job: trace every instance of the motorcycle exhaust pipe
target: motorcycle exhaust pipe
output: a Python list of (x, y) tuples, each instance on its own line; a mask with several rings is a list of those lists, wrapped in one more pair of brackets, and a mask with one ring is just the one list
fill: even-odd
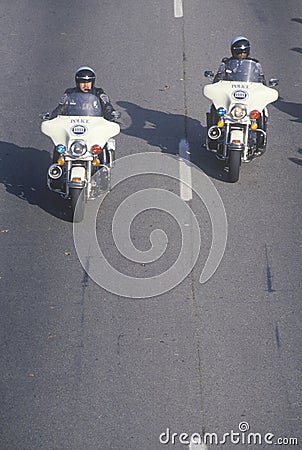
[(55, 180), (59, 179), (62, 175), (63, 172), (61, 166), (57, 165), (58, 164), (54, 164), (50, 166), (48, 170), (48, 177), (54, 180)]
[(221, 135), (221, 129), (215, 125), (213, 126), (211, 126), (208, 131), (208, 137), (213, 140), (217, 140)]

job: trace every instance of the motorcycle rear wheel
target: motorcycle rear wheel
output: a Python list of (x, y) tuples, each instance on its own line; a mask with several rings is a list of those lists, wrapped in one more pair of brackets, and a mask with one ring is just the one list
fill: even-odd
[(73, 220), (74, 222), (78, 223), (82, 221), (84, 217), (85, 203), (85, 191), (84, 189), (76, 188), (70, 188), (70, 192), (69, 190), (71, 200), (71, 204)]
[(241, 160), (241, 152), (237, 150), (234, 150), (229, 152), (229, 178), (230, 182), (237, 182), (239, 179), (239, 175)]

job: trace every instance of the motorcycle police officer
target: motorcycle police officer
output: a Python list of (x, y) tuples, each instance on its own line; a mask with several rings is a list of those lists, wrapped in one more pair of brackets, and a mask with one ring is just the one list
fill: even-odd
[[(68, 95), (79, 92), (87, 93), (95, 95), (99, 99), (101, 106), (102, 112), (102, 116), (107, 120), (111, 121), (117, 119), (121, 116), (121, 113), (115, 110), (110, 102), (109, 98), (102, 88), (94, 87), (96, 76), (94, 70), (90, 67), (86, 66), (82, 66), (76, 71), (75, 76), (75, 80), (76, 86), (73, 88), (69, 88), (65, 90), (65, 92), (58, 105), (52, 112), (48, 118), (52, 119), (60, 115), (67, 115), (68, 107)], [(58, 152), (54, 148), (53, 158), (53, 162), (56, 162), (59, 156)]]
[(226, 70), (228, 69), (228, 64), (231, 60), (235, 59), (240, 60), (246, 59), (251, 60), (257, 63), (257, 67), (259, 71), (260, 76), (259, 77), (259, 82), (265, 83), (265, 79), (263, 71), (261, 65), (257, 59), (251, 58), (249, 57), (250, 51), (250, 43), (248, 39), (242, 36), (237, 36), (232, 40), (231, 45), (231, 49), (232, 57), (228, 58), (228, 57), (223, 58), (221, 63), (218, 69), (213, 81), (214, 83), (221, 80), (227, 80), (227, 74)]
[[(236, 36), (231, 42), (231, 46), (230, 46), (232, 57), (223, 57), (221, 63), (218, 68), (215, 77), (214, 75), (213, 84), (221, 80), (228, 80), (228, 75), (227, 71), (229, 66), (229, 63), (235, 59), (240, 60), (247, 59), (256, 62), (259, 73), (259, 82), (266, 84), (265, 78), (262, 67), (258, 60), (253, 58), (249, 57), (250, 51), (250, 42), (246, 37), (242, 36)], [(219, 118), (216, 109), (212, 103), (210, 111), (207, 115), (207, 126), (208, 130), (212, 125), (216, 125)], [(259, 121), (259, 125), (264, 131), (266, 128), (266, 119), (265, 115), (261, 115)], [(213, 140), (209, 138), (208, 141), (209, 148), (212, 150), (217, 150), (217, 141)], [(262, 141), (263, 139), (261, 136), (260, 138)], [(262, 152), (264, 152), (264, 148)]]
[(110, 102), (108, 95), (104, 92), (102, 88), (98, 88), (94, 86), (95, 81), (96, 77), (95, 73), (93, 69), (87, 66), (82, 66), (76, 71), (75, 75), (75, 79), (76, 87), (72, 88), (68, 88), (65, 92), (57, 107), (53, 110), (50, 116), (52, 119), (58, 115), (62, 115), (66, 114), (67, 106), (67, 102), (68, 94), (71, 94), (77, 92), (89, 93), (95, 95), (100, 101), (101, 106), (102, 110), (102, 115), (105, 119), (110, 120), (118, 119), (121, 115), (117, 110), (116, 112)]

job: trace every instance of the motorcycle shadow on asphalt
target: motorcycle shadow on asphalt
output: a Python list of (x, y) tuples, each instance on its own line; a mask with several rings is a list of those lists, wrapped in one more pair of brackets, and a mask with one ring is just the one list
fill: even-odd
[[(290, 121), (297, 123), (302, 123), (302, 107), (301, 103), (289, 102), (285, 101), (284, 98), (279, 96), (278, 100), (273, 104), (274, 107), (284, 113), (291, 117)], [(302, 164), (302, 160), (299, 158), (293, 157), (289, 157), (288, 159), (296, 164), (301, 166)], [(298, 149), (297, 151), (300, 155), (302, 153), (302, 149)]]
[[(203, 146), (206, 136), (206, 127), (202, 126), (200, 121), (184, 115), (170, 113), (141, 107), (133, 103), (124, 101), (118, 101), (117, 105), (125, 110), (131, 120), (130, 124), (128, 125), (129, 120), (124, 119), (125, 127), (121, 125), (121, 133), (144, 140), (149, 145), (153, 147), (160, 148), (163, 153), (174, 155), (178, 155), (180, 141), (187, 138), (190, 149), (190, 161), (207, 175), (211, 178), (217, 179), (223, 181), (228, 181), (228, 176), (224, 169), (224, 163), (218, 160), (213, 153), (206, 150)], [(122, 110), (122, 118), (126, 117)]]
[(298, 123), (302, 123), (302, 107), (301, 103), (288, 102), (284, 100), (284, 98), (279, 96), (278, 100), (277, 101), (273, 103), (273, 106), (282, 112), (285, 113), (293, 118), (294, 119), (289, 119), (292, 121)]
[[(289, 156), (289, 160), (300, 166), (302, 166), (302, 158), (290, 157)], [(298, 152), (301, 156), (302, 154), (302, 149), (300, 149), (299, 148)]]
[(28, 204), (36, 205), (48, 213), (62, 220), (68, 221), (72, 221), (72, 215), (68, 202), (50, 191), (47, 186), (46, 180), (47, 170), (51, 163), (51, 157), (50, 153), (46, 151), (28, 147), (20, 147), (14, 144), (6, 142), (0, 142), (0, 183), (4, 185), (7, 192), (30, 203)]

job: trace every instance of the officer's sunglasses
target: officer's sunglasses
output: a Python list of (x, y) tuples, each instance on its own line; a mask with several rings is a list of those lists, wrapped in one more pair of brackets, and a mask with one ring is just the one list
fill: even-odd
[(244, 53), (248, 53), (246, 49), (234, 49), (234, 53), (237, 55)]

